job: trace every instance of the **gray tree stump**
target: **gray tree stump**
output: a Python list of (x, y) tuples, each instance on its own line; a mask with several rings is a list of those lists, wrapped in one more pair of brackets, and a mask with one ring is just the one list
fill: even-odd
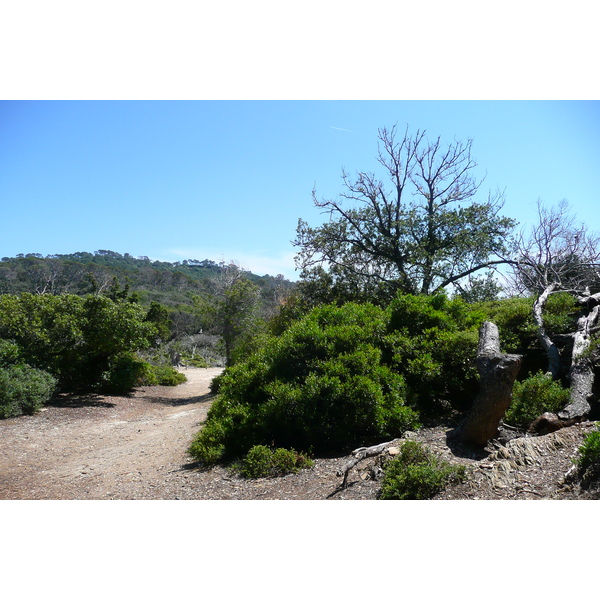
[(465, 421), (450, 434), (451, 438), (461, 442), (479, 446), (483, 446), (498, 433), (498, 427), (510, 404), (512, 397), (513, 384), (521, 365), (522, 356), (513, 354), (501, 354), (500, 349), (499, 332), (497, 326), (490, 322), (484, 322), (480, 328), (479, 337), (479, 343), (476, 363), (480, 376), (480, 388), (472, 407)]

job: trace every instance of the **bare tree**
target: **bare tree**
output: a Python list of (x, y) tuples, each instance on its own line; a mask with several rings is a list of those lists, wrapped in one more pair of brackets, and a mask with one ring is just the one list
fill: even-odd
[(545, 327), (544, 310), (549, 297), (557, 292), (568, 292), (574, 297), (583, 311), (577, 323), (577, 330), (569, 335), (574, 342), (569, 373), (571, 394), (570, 403), (560, 414), (561, 418), (568, 419), (585, 416), (590, 410), (590, 401), (594, 379), (593, 363), (588, 351), (594, 334), (598, 331), (597, 324), (600, 301), (600, 236), (590, 232), (585, 224), (577, 224), (566, 201), (561, 201), (556, 208), (547, 208), (538, 200), (538, 221), (527, 236), (522, 233), (517, 244), (517, 256), (514, 265), (514, 279), (520, 291), (534, 294), (533, 316), (537, 327), (538, 338), (548, 357), (548, 372), (557, 380), (562, 374), (560, 349)]
[(305, 273), (321, 265), (328, 267), (332, 276), (355, 288), (385, 286), (393, 293), (399, 289), (408, 293), (431, 294), (472, 274), (504, 262), (506, 238), (514, 226), (514, 221), (500, 215), (503, 199), (500, 193), (489, 194), (479, 202), (475, 200), (482, 182), (474, 177), (475, 162), (471, 155), (472, 141), (443, 144), (440, 139), (428, 141), (423, 130), (409, 136), (408, 127), (403, 136), (394, 127), (380, 130), (377, 161), (383, 169), (384, 180), (370, 172), (359, 172), (353, 177), (342, 171), (343, 191), (336, 200), (319, 200), (313, 190), (314, 204), (330, 215), (330, 221), (315, 229), (300, 219), (295, 244), (301, 248), (296, 262)]

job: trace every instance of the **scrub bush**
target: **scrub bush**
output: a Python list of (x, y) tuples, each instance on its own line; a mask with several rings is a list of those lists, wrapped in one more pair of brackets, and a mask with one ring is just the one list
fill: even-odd
[(284, 448), (278, 448), (273, 450), (263, 445), (256, 445), (251, 448), (238, 466), (237, 469), (242, 476), (248, 478), (275, 477), (297, 472), (304, 468), (312, 468), (313, 462), (304, 455)]
[(390, 360), (394, 370), (403, 376), (408, 387), (408, 398), (424, 417), (438, 418), (453, 409), (466, 410), (478, 390), (478, 374), (474, 364), (477, 350), (479, 327), (485, 319), (485, 314), (458, 298), (450, 300), (443, 294), (432, 296), (417, 296), (398, 294), (389, 306), (389, 332), (386, 339), (390, 354)]
[(561, 383), (553, 380), (551, 376), (540, 371), (520, 382), (516, 381), (513, 388), (513, 398), (504, 418), (505, 422), (513, 425), (525, 427), (542, 414), (546, 412), (557, 412), (566, 405), (569, 399), (569, 390), (562, 387)]
[(600, 479), (600, 430), (596, 430), (587, 435), (583, 443), (578, 450), (579, 455), (575, 461), (577, 468), (577, 473), (582, 482), (582, 487), (586, 488), (595, 483)]
[(439, 458), (425, 447), (414, 441), (408, 440), (401, 446), (399, 455), (384, 464), (384, 475), (379, 498), (385, 500), (423, 500), (430, 499), (449, 485), (462, 482), (466, 479), (466, 471), (464, 466), (453, 466)]
[(35, 414), (52, 396), (56, 387), (56, 380), (50, 374), (23, 364), (0, 367), (0, 418), (14, 417), (24, 414)]
[(130, 356), (136, 351), (147, 347), (158, 333), (154, 323), (145, 320), (146, 310), (137, 304), (96, 296), (81, 297), (68, 294), (55, 296), (24, 293), (17, 296), (0, 295), (0, 338), (13, 340), (19, 348), (22, 360), (32, 366), (51, 373), (57, 380), (61, 392), (85, 392), (108, 388), (113, 389), (124, 389), (129, 382), (134, 382), (140, 366)]
[(350, 303), (340, 307), (329, 305), (318, 307), (292, 325), (280, 336), (271, 338), (249, 359), (228, 369), (218, 380), (219, 396), (212, 405), (205, 425), (195, 438), (190, 448), (190, 454), (199, 460), (208, 463), (243, 455), (254, 445), (270, 445), (296, 448), (300, 451), (318, 452), (345, 449), (383, 438), (398, 436), (418, 426), (416, 412), (405, 405), (406, 387), (402, 376), (392, 371), (383, 361), (382, 345), (387, 325), (387, 313), (372, 305)]

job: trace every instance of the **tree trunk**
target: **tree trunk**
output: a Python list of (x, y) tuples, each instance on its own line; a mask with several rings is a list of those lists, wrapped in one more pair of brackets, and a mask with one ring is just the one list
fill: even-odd
[(574, 335), (574, 343), (570, 373), (570, 403), (557, 415), (562, 419), (572, 419), (585, 417), (591, 410), (589, 399), (592, 395), (594, 380), (593, 364), (586, 352), (591, 344), (591, 331), (597, 319), (600, 309), (600, 305), (596, 305), (589, 314), (580, 318), (577, 324), (577, 330)]
[(499, 334), (497, 326), (490, 322), (484, 322), (481, 327), (478, 351), (476, 363), (480, 376), (480, 389), (474, 401), (472, 409), (464, 422), (449, 435), (458, 441), (483, 447), (498, 431), (499, 424), (511, 402), (513, 384), (521, 365), (522, 355), (500, 354)]
[(548, 361), (548, 371), (554, 380), (560, 378), (561, 364), (561, 360), (560, 353), (557, 347), (547, 334), (545, 329), (543, 317), (543, 308), (550, 294), (557, 288), (557, 284), (554, 283), (549, 285), (539, 297), (535, 301), (533, 307), (533, 314), (534, 320), (537, 326), (537, 336), (539, 341), (547, 355)]

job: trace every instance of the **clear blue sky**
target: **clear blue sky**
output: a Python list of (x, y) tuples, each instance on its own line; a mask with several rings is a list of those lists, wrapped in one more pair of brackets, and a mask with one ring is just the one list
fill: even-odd
[(579, 217), (593, 229), (600, 229), (597, 173), (600, 163), (600, 102), (572, 101), (43, 101), (5, 101), (0, 103), (0, 154), (1, 256), (14, 256), (19, 253), (59, 254), (104, 249), (171, 262), (190, 258), (235, 261), (256, 273), (281, 274), (294, 279), (292, 244), (299, 217), (316, 224), (323, 220), (312, 204), (311, 191), (315, 185), (319, 196), (334, 197), (341, 191), (340, 171), (376, 170), (377, 128), (394, 125), (420, 128), (447, 141), (473, 139), (473, 152), (480, 174), (487, 176), (481, 192), (498, 188), (506, 191), (505, 213), (525, 224), (534, 217), (534, 204), (539, 197), (551, 205), (566, 197)]

